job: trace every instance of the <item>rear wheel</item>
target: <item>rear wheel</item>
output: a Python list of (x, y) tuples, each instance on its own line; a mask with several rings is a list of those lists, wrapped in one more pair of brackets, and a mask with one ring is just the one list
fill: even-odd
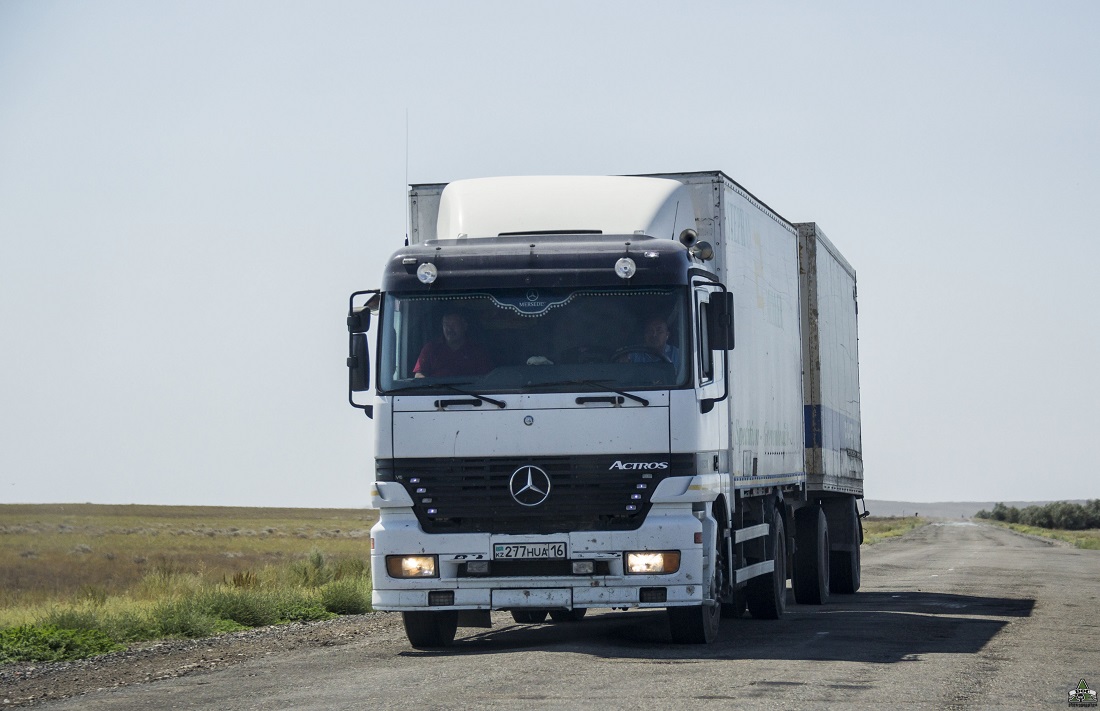
[(787, 551), (785, 529), (782, 518), (776, 511), (773, 516), (770, 534), (774, 565), (772, 573), (752, 578), (747, 585), (747, 606), (753, 617), (759, 619), (779, 619), (785, 610), (786, 602), (786, 569)]
[(407, 638), (413, 647), (419, 649), (429, 649), (449, 646), (456, 636), (458, 615), (457, 611), (435, 611), (431, 612), (413, 611), (402, 613), (403, 621)]
[(860, 553), (857, 546), (854, 551), (833, 551), (830, 556), (831, 582), (831, 590), (838, 594), (851, 594), (857, 592), (860, 586)]
[(795, 539), (793, 587), (796, 603), (818, 605), (827, 602), (830, 586), (830, 573), (831, 561), (828, 529), (825, 515), (820, 506), (813, 505), (799, 509), (795, 514)]
[(536, 624), (544, 622), (547, 616), (548, 611), (544, 609), (525, 609), (523, 610), (515, 610), (511, 611), (511, 616), (515, 622), (523, 624)]
[(555, 622), (576, 622), (581, 620), (587, 612), (587, 608), (573, 608), (568, 610), (562, 609), (551, 610), (549, 613), (551, 619)]
[(849, 522), (848, 530), (852, 532), (849, 537), (844, 543), (851, 546), (851, 550), (831, 551), (830, 558), (831, 591), (838, 594), (853, 594), (860, 588), (861, 576), (860, 545), (862, 541), (862, 531), (861, 524), (856, 507), (856, 502), (853, 497), (846, 505), (845, 515)]

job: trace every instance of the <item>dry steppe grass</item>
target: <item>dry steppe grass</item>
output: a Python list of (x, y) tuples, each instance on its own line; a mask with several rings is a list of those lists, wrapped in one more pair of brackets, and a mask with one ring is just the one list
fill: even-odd
[(916, 528), (931, 523), (930, 519), (913, 516), (893, 517), (880, 517), (872, 516), (863, 519), (862, 523), (864, 535), (864, 544), (871, 545), (887, 539), (903, 535)]
[(369, 530), (377, 520), (377, 511), (362, 509), (315, 509), (67, 504), (32, 505), (0, 504), (0, 626), (17, 609), (60, 604), (97, 603), (118, 595), (140, 596), (141, 588), (160, 578), (196, 577), (210, 582), (240, 582), (265, 570), (305, 561), (317, 553), (330, 560), (357, 559), (369, 562)]

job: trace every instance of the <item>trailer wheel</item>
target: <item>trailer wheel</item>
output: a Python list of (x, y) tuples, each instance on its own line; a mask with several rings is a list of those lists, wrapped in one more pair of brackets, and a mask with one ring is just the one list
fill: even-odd
[(403, 621), (408, 640), (413, 647), (419, 649), (428, 649), (448, 646), (454, 641), (457, 629), (458, 611), (408, 611), (402, 613)]
[(538, 624), (544, 622), (547, 616), (548, 611), (544, 609), (524, 609), (522, 610), (515, 610), (511, 611), (511, 615), (514, 621), (521, 624)]
[(862, 525), (857, 512), (855, 499), (852, 498), (848, 507), (848, 511), (844, 513), (850, 520), (851, 540), (845, 542), (851, 545), (852, 550), (832, 551), (830, 555), (831, 583), (831, 591), (838, 594), (853, 594), (860, 588), (861, 574), (860, 545), (863, 539)]
[(795, 536), (794, 567), (792, 585), (796, 602), (803, 604), (821, 605), (827, 602), (830, 588), (830, 576), (831, 560), (828, 528), (824, 512), (820, 506), (814, 505), (799, 509), (795, 514), (796, 531)]
[(558, 623), (565, 622), (579, 622), (585, 615), (588, 608), (573, 608), (568, 610), (562, 609), (556, 609), (549, 612), (550, 617), (553, 621)]
[(779, 619), (785, 610), (786, 602), (786, 570), (787, 552), (785, 528), (780, 513), (774, 512), (770, 535), (775, 567), (772, 573), (752, 578), (747, 585), (746, 592), (747, 606), (753, 617), (759, 619)]

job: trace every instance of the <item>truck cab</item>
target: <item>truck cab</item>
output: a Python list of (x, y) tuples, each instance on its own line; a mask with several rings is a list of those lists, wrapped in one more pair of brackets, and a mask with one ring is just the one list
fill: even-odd
[[(749, 607), (758, 615), (778, 617), (786, 596), (788, 538), (782, 521), (794, 513), (785, 496), (805, 500), (796, 268), (787, 270), (788, 303), (765, 303), (764, 319), (790, 308), (787, 355), (776, 354), (771, 367), (790, 383), (763, 391), (787, 409), (787, 439), (766, 431), (769, 459), (763, 467), (735, 443), (750, 436), (757, 420), (731, 409), (731, 363), (735, 324), (735, 299), (719, 272), (730, 272), (698, 230), (715, 238), (715, 224), (697, 218), (697, 197), (681, 181), (642, 177), (539, 177), (462, 181), (446, 186), (415, 186), (410, 196), (412, 235), (387, 261), (380, 290), (355, 293), (349, 305), (351, 402), (371, 414), (376, 428), (376, 476), (371, 499), (381, 518), (370, 534), (374, 608), (403, 612), (408, 639), (419, 648), (449, 644), (459, 624), (486, 626), (491, 610), (509, 610), (517, 622), (580, 618), (588, 608), (668, 607), (674, 640), (712, 642), (721, 616)], [(375, 333), (374, 358), (368, 358), (367, 331)]]

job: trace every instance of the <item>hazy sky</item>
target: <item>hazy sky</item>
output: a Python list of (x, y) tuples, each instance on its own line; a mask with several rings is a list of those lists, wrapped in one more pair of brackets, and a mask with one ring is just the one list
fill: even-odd
[(405, 183), (512, 174), (610, 174), (721, 169), (792, 221), (817, 221), (858, 271), (864, 460), (867, 497), (910, 501), (1098, 498), (1100, 479), (1092, 470), (1100, 419), (1096, 278), (1100, 244), (1093, 234), (1100, 183), (1100, 3), (1094, 2), (564, 2), (155, 2), (0, 0), (0, 501), (317, 506), (364, 506), (374, 463), (370, 421), (346, 404), (346, 296), (379, 285), (382, 263), (405, 237)]

